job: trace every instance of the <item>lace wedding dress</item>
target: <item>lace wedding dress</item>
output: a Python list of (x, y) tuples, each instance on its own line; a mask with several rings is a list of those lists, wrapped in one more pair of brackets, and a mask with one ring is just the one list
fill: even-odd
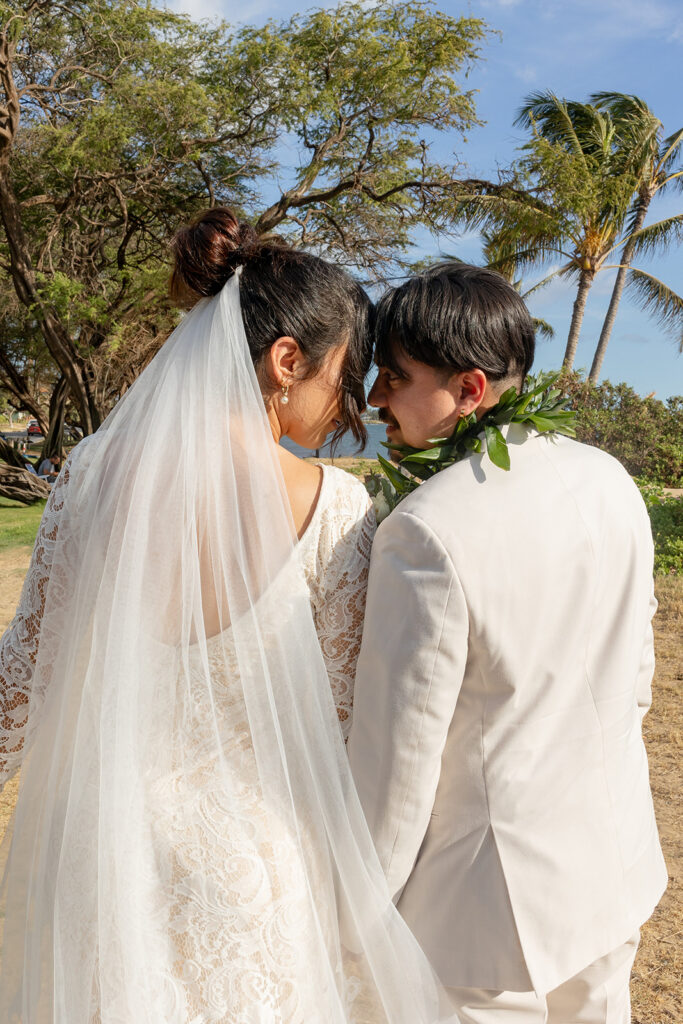
[[(199, 703), (192, 709), (193, 772), (187, 773), (189, 752), (186, 748), (176, 772), (154, 781), (158, 802), (154, 827), (158, 839), (172, 847), (175, 870), (169, 932), (176, 949), (176, 992), (168, 991), (169, 1011), (180, 1020), (240, 1024), (253, 1020), (254, 1003), (267, 1004), (286, 1021), (314, 1020), (315, 1007), (304, 1013), (299, 992), (287, 989), (287, 963), (306, 956), (304, 945), (316, 940), (303, 905), (296, 905), (304, 881), (295, 847), (288, 844), (286, 830), (277, 835), (262, 802), (244, 703), (224, 669), (226, 657), (233, 659), (229, 631), (209, 639), (209, 659), (216, 693), (222, 696), (227, 755), (232, 764), (241, 821), (249, 823), (246, 833), (225, 825), (235, 816), (235, 805), (227, 808), (212, 787), (212, 761), (204, 756), (210, 710)], [(354, 671), (361, 641), (369, 559), (376, 520), (363, 484), (339, 468), (322, 465), (323, 477), (316, 507), (297, 549), (309, 590), (314, 619), (344, 740), (351, 725)], [(50, 636), (40, 636), (47, 586), (59, 584), (52, 576), (52, 558), (69, 477), (68, 465), (53, 489), (42, 520), (17, 612), (0, 645), (0, 788), (19, 768), (26, 732), (39, 715), (26, 716), (31, 698), (35, 709), (44, 701), (44, 680), (33, 678), (39, 642), (50, 645)], [(192, 828), (186, 828), (188, 803), (192, 803)]]
[[(0, 644), (0, 783), (21, 768), (18, 800), (5, 842), (0, 907), (4, 930), (0, 969), (0, 1020), (5, 1024), (434, 1024), (451, 1016), (432, 971), (392, 903), (352, 782), (344, 742), (350, 724), (354, 667), (359, 648), (373, 517), (362, 485), (338, 469), (325, 467), (317, 505), (303, 537), (297, 544), (283, 481), (241, 322), (237, 279), (231, 279), (219, 295), (195, 306), (99, 431), (75, 448), (50, 495), (16, 618)], [(178, 453), (169, 468), (166, 451)]]

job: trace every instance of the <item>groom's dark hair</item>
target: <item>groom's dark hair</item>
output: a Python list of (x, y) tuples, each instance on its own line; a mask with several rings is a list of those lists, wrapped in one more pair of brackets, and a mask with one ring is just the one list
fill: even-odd
[(524, 302), (507, 280), (492, 270), (454, 262), (444, 262), (386, 292), (378, 304), (375, 335), (375, 362), (402, 376), (402, 371), (396, 360), (397, 348), (416, 361), (453, 373), (480, 368), (492, 383), (503, 382), (521, 386), (533, 363), (535, 344), (534, 325)]

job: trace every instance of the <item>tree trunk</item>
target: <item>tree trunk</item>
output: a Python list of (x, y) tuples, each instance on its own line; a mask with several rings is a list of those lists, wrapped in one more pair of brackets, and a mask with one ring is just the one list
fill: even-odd
[(617, 276), (589, 374), (589, 380), (594, 384), (598, 383), (602, 364), (617, 314), (618, 308), (625, 285), (627, 273), (632, 261), (635, 244), (633, 234), (641, 229), (647, 213), (649, 198), (647, 200), (641, 199), (634, 226), (634, 230), (624, 246)]
[(588, 294), (594, 278), (594, 271), (582, 269), (579, 282), (576, 298), (574, 302), (571, 322), (562, 368), (565, 372), (572, 369), (575, 357)]
[(37, 464), (38, 465), (45, 459), (55, 455), (61, 456), (62, 452), (66, 403), (69, 391), (67, 379), (63, 375), (54, 387), (50, 400), (49, 419), (49, 425)]
[(0, 463), (0, 496), (23, 504), (30, 505), (49, 496), (50, 490), (47, 482), (26, 470)]
[(0, 438), (0, 460), (11, 466), (23, 469), (25, 465), (26, 460), (16, 448), (6, 441)]
[(33, 309), (39, 320), (40, 328), (46, 345), (62, 373), (66, 377), (72, 398), (78, 410), (84, 432), (91, 433), (98, 427), (101, 419), (92, 399), (86, 375), (75, 352), (75, 348), (67, 332), (54, 313), (45, 306), (37, 287), (28, 245), (21, 221), (19, 205), (9, 182), (9, 167), (3, 160), (0, 164), (0, 218), (2, 222), (10, 253), (11, 274), (16, 293), (22, 304)]
[(87, 371), (69, 334), (57, 315), (44, 302), (37, 285), (31, 254), (21, 215), (21, 208), (12, 185), (10, 165), (14, 143), (19, 126), (21, 110), (20, 96), (13, 75), (13, 62), (17, 44), (4, 32), (0, 36), (0, 216), (9, 249), (10, 272), (16, 293), (21, 303), (30, 309), (37, 318), (46, 345), (62, 373), (66, 377), (73, 401), (78, 409), (84, 432), (91, 433), (98, 427), (101, 420), (90, 392)]

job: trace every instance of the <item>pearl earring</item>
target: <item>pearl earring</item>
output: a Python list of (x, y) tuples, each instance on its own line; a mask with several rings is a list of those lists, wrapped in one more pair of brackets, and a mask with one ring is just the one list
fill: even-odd
[(282, 404), (289, 404), (289, 396), (288, 394), (290, 385), (283, 383), (281, 385), (282, 392), (282, 396), (281, 400)]

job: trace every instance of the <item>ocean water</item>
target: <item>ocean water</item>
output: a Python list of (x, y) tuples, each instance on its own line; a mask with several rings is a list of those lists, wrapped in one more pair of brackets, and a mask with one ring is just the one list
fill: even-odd
[[(339, 443), (334, 456), (355, 456), (369, 458), (376, 458), (377, 452), (386, 456), (386, 449), (379, 443), (386, 440), (386, 425), (375, 423), (366, 424), (368, 432), (368, 442), (361, 452), (357, 451), (357, 444), (353, 437), (350, 433), (344, 436)], [(310, 457), (316, 454), (313, 450), (303, 448), (295, 444), (288, 438), (284, 438), (281, 442), (286, 449), (301, 457)], [(318, 457), (329, 458), (330, 454), (329, 445), (319, 448)]]

